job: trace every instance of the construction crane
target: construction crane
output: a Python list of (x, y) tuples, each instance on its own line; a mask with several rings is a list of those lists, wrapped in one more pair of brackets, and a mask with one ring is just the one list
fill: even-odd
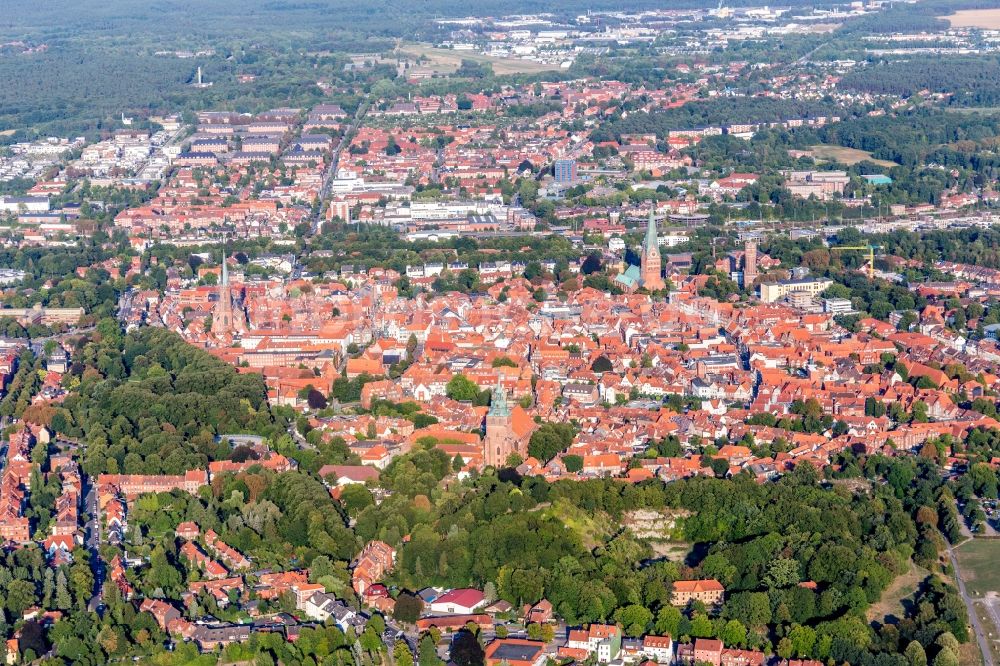
[(880, 246), (868, 244), (869, 245), (855, 246), (834, 246), (829, 249), (832, 251), (864, 251), (868, 253), (868, 273), (869, 279), (873, 279), (874, 275), (874, 264), (875, 250), (880, 249)]

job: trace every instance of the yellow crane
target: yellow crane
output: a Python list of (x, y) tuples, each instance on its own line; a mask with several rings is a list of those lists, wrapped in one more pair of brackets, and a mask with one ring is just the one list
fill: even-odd
[(829, 249), (832, 251), (864, 251), (868, 253), (868, 257), (867, 261), (868, 265), (868, 275), (871, 280), (874, 276), (874, 264), (875, 250), (881, 247), (869, 244), (868, 245), (856, 246), (834, 246)]

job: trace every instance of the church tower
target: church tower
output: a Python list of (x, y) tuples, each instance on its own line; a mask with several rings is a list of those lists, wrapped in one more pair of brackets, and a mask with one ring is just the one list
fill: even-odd
[(484, 462), (486, 466), (504, 467), (511, 453), (518, 452), (512, 426), (512, 415), (505, 391), (498, 380), (497, 386), (493, 390), (490, 407), (486, 417), (486, 431), (484, 441)]
[(661, 257), (659, 249), (655, 216), (655, 204), (650, 211), (646, 234), (641, 254), (641, 284), (649, 291), (657, 291), (665, 288), (665, 283), (661, 274)]
[(758, 276), (757, 259), (757, 242), (753, 239), (748, 239), (745, 244), (744, 255), (743, 280), (743, 287), (746, 289), (752, 289), (755, 282)]
[(232, 331), (233, 326), (232, 297), (229, 282), (227, 262), (224, 249), (223, 251), (221, 277), (219, 288), (218, 299), (213, 311), (212, 332), (214, 336), (221, 337)]

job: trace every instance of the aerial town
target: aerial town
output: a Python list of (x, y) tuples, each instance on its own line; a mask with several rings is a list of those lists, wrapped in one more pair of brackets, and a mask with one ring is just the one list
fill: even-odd
[(1000, 159), (1000, 8), (961, 0), (789, 4), (557, 2), (545, 12), (521, 0), (484, 7), (303, 3), (207, 3), (199, 32), (177, 33), (193, 3), (161, 8), (115, 0), (107, 7), (73, 7), (57, 20), (44, 6), (18, 8), (0, 32), (0, 71), (15, 84), (0, 106), (0, 621), (6, 664), (285, 664), (353, 666), (525, 666), (710, 664), (716, 666), (944, 666), (1000, 662)]

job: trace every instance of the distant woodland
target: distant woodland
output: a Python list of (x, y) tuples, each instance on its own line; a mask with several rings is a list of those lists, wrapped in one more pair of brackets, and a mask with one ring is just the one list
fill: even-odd
[(933, 93), (952, 93), (950, 104), (964, 106), (993, 106), (1000, 103), (1000, 59), (993, 56), (945, 57), (934, 55), (890, 62), (877, 62), (863, 68), (856, 69), (845, 75), (841, 82), (842, 87), (868, 93), (908, 96), (927, 90)]

